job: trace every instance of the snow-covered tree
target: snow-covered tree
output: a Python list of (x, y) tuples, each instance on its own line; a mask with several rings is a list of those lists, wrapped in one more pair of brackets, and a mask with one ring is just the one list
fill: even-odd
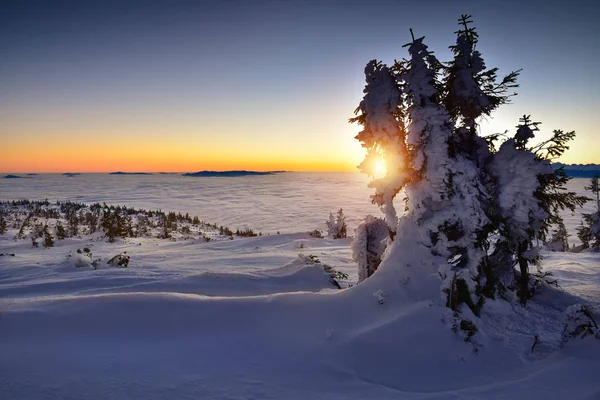
[(347, 225), (345, 221), (345, 217), (341, 208), (337, 212), (336, 216), (332, 215), (334, 214), (330, 212), (329, 219), (326, 223), (328, 230), (328, 235), (333, 237), (334, 239), (347, 238)]
[(580, 227), (577, 228), (577, 235), (583, 244), (583, 248), (593, 248), (597, 249), (600, 248), (600, 198), (599, 177), (597, 176), (590, 179), (590, 186), (584, 186), (585, 190), (591, 191), (595, 197), (596, 207), (596, 211), (592, 213), (583, 213), (583, 222)]
[(357, 227), (351, 246), (353, 259), (358, 265), (358, 283), (362, 282), (374, 273), (380, 264), (383, 253), (387, 245), (387, 240), (389, 236), (389, 228), (384, 220), (370, 215), (368, 215), (362, 223)]
[(534, 146), (528, 145), (540, 123), (531, 121), (528, 115), (521, 117), (515, 136), (503, 143), (490, 164), (489, 171), (496, 181), (495, 201), (492, 211), (500, 236), (495, 245), (496, 276), (511, 274), (514, 264), (510, 260), (515, 260), (519, 268), (518, 296), (524, 305), (531, 296), (529, 265), (535, 264), (539, 261), (538, 240), (545, 241), (552, 225), (559, 225), (563, 222), (559, 212), (564, 209), (574, 211), (576, 207), (581, 205), (588, 199), (573, 192), (566, 192), (565, 185), (569, 179), (562, 169), (555, 170), (551, 165), (550, 160), (561, 155), (569, 148), (565, 144), (574, 137), (575, 133), (555, 130), (551, 139)]
[(64, 227), (60, 221), (57, 221), (56, 225), (55, 226), (55, 233), (58, 240), (63, 240), (65, 239), (67, 235), (66, 231)]
[(563, 221), (562, 221), (557, 224), (556, 228), (552, 231), (552, 235), (550, 239), (547, 243), (548, 248), (552, 251), (559, 252), (564, 252), (569, 250), (568, 237), (570, 236), (567, 231)]
[(406, 143), (406, 135), (404, 123), (404, 114), (401, 88), (390, 68), (376, 60), (371, 60), (365, 68), (366, 86), (364, 90), (365, 96), (355, 111), (356, 117), (350, 119), (350, 122), (355, 122), (361, 125), (362, 129), (356, 137), (367, 150), (366, 157), (358, 168), (363, 172), (369, 175), (374, 175), (375, 165), (381, 161), (385, 162), (386, 170), (386, 175), (373, 180), (368, 186), (376, 190), (371, 197), (373, 203), (381, 207), (390, 230), (395, 231), (397, 223), (397, 215), (393, 202), (394, 198), (411, 179), (411, 175), (408, 167), (409, 155)]
[(473, 239), (467, 245), (477, 250), (475, 254), (470, 255), (471, 268), (478, 268), (478, 296), (483, 295), (493, 297), (494, 283), (486, 253), (490, 246), (487, 236), (495, 229), (490, 219), (482, 216), (482, 212), (486, 213), (489, 209), (492, 201), (493, 181), (487, 170), (491, 157), (490, 143), (484, 138), (478, 136), (478, 126), (480, 118), (488, 116), (501, 105), (509, 102), (510, 98), (509, 90), (518, 86), (516, 80), (520, 71), (512, 72), (499, 81), (497, 76), (498, 68), (488, 69), (477, 47), (479, 36), (472, 24), (471, 16), (462, 14), (458, 21), (460, 28), (456, 33), (456, 43), (450, 47), (455, 58), (447, 64), (443, 84), (443, 103), (455, 124), (452, 140), (452, 150), (459, 161), (459, 169), (452, 175), (455, 185), (465, 194), (459, 194), (458, 198), (471, 198), (469, 206), (473, 211), (469, 219), (475, 223), (463, 233)]
[(43, 246), (46, 248), (53, 247), (55, 243), (53, 239), (55, 238), (52, 235), (49, 231), (48, 226), (46, 223), (43, 228)]
[(443, 84), (438, 80), (440, 64), (427, 49), (422, 38), (414, 40), (408, 47), (410, 58), (400, 76), (404, 82), (407, 104), (408, 135), (407, 141), (414, 156), (412, 166), (421, 179), (406, 187), (408, 215), (416, 221), (420, 227), (423, 244), (431, 249), (433, 254), (445, 257), (448, 262), (439, 265), (438, 273), (443, 278), (442, 291), (447, 294), (456, 292), (455, 301), (448, 301), (452, 308), (465, 301), (477, 314), (481, 299), (478, 278), (485, 254), (483, 240), (489, 220), (486, 214), (487, 194), (480, 169), (470, 155), (457, 150), (455, 143), (455, 125), (443, 102)]
[(5, 233), (7, 229), (7, 225), (3, 215), (1, 213), (0, 215), (0, 234), (4, 234)]
[[(365, 97), (359, 109), (362, 119), (354, 119), (365, 126), (373, 115), (378, 116), (377, 121), (383, 120), (397, 128), (392, 140), (367, 141), (365, 137), (390, 138), (382, 133), (390, 130), (381, 130), (379, 137), (372, 134), (373, 129), (365, 129), (356, 138), (367, 144), (374, 143), (379, 153), (385, 153), (387, 162), (397, 167), (394, 182), (401, 183), (392, 190), (382, 192), (388, 194), (390, 202), (403, 186), (406, 192), (406, 217), (418, 226), (420, 244), (430, 249), (432, 255), (445, 257), (449, 262), (439, 266), (439, 273), (445, 280), (443, 291), (450, 291), (449, 287), (458, 281), (467, 292), (462, 291), (458, 301), (472, 303), (470, 294), (475, 294), (476, 288), (475, 279), (484, 254), (477, 242), (479, 234), (488, 222), (481, 200), (485, 191), (476, 163), (462, 153), (456, 151), (453, 137), (455, 126), (449, 113), (443, 104), (444, 92), (440, 78), (441, 64), (423, 42), (423, 38), (414, 39), (407, 45), (410, 58), (395, 65), (396, 82), (381, 78), (381, 82), (386, 82), (386, 91), (376, 89), (368, 75), (377, 64), (370, 63), (367, 67), (367, 84)], [(396, 230), (395, 217), (386, 212), (393, 206), (383, 208), (390, 229)], [(382, 66), (377, 72), (389, 78), (391, 72)], [(371, 96), (371, 93), (387, 93), (381, 97)], [(395, 107), (388, 107), (391, 98)], [(370, 113), (367, 104), (374, 104)], [(390, 142), (394, 151), (388, 151)]]
[[(387, 177), (395, 186), (377, 186), (373, 201), (382, 206), (389, 228), (398, 233), (390, 235), (389, 245), (377, 275), (384, 277), (388, 272), (400, 274), (396, 281), (404, 282), (419, 298), (433, 275), (441, 276), (441, 290), (448, 306), (456, 310), (464, 302), (477, 315), (486, 297), (494, 297), (499, 289), (517, 290), (524, 304), (530, 296), (528, 265), (538, 261), (537, 240), (545, 240), (550, 228), (560, 222), (559, 210), (572, 209), (583, 201), (581, 196), (565, 191), (564, 186), (568, 179), (562, 170), (553, 170), (550, 159), (560, 156), (568, 148), (565, 143), (573, 138), (574, 132), (555, 131), (551, 139), (536, 146), (528, 145), (537, 126), (525, 117), (514, 136), (496, 149), (492, 141), (477, 136), (478, 121), (509, 100), (508, 89), (516, 86), (517, 70), (497, 83), (497, 69), (487, 69), (480, 53), (476, 50), (477, 34), (469, 25), (470, 16), (462, 16), (456, 44), (451, 47), (455, 58), (445, 69), (419, 37), (407, 45), (409, 57), (389, 68), (375, 61), (368, 63), (366, 94), (352, 121), (364, 125), (357, 138), (368, 150), (367, 157), (385, 155), (387, 164), (396, 166)], [(394, 227), (396, 215), (391, 202), (402, 188), (405, 193), (405, 213)], [(418, 274), (415, 263), (428, 270)], [(363, 253), (358, 252), (357, 259), (364, 261)], [(514, 273), (514, 265), (519, 265), (519, 274)], [(515, 277), (519, 277), (519, 286), (515, 284)]]
[(457, 123), (455, 141), (459, 150), (470, 155), (484, 157), (486, 154), (487, 146), (482, 138), (477, 136), (477, 122), (480, 117), (489, 115), (502, 104), (508, 103), (510, 97), (507, 93), (509, 89), (517, 87), (516, 79), (520, 71), (511, 72), (499, 82), (497, 76), (498, 68), (488, 69), (480, 52), (476, 49), (479, 35), (474, 27), (468, 25), (472, 24), (471, 15), (461, 15), (459, 22), (460, 29), (456, 31), (457, 37), (455, 45), (449, 47), (454, 55), (454, 59), (448, 63), (447, 70), (444, 80), (444, 87), (445, 91), (443, 102), (453, 121)]

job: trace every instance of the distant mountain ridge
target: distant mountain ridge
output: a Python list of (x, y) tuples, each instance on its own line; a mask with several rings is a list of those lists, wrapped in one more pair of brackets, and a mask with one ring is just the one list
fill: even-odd
[(557, 163), (553, 163), (553, 167), (557, 169), (559, 168), (563, 168), (567, 175), (571, 177), (582, 178), (590, 178), (596, 175), (600, 175), (600, 164), (571, 164)]
[(238, 170), (224, 171), (210, 171), (206, 170), (192, 173), (185, 173), (181, 176), (196, 177), (233, 177), (252, 176), (271, 175), (284, 172), (286, 171), (266, 171), (262, 172), (256, 171)]
[(128, 172), (116, 171), (118, 172), (114, 172), (108, 173), (111, 175), (152, 175), (152, 173), (146, 172)]

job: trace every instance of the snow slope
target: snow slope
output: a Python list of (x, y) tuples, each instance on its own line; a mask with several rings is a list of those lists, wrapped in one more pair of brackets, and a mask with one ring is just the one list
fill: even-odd
[[(155, 239), (133, 239), (116, 243), (61, 241), (51, 249), (30, 249), (25, 241), (15, 242), (6, 236), (0, 237), (0, 252), (16, 255), (0, 257), (0, 399), (119, 399), (123, 398), (264, 399), (464, 399), (564, 399), (600, 399), (600, 341), (590, 337), (561, 345), (562, 315), (567, 305), (582, 301), (599, 308), (600, 254), (547, 253), (544, 267), (560, 277), (563, 291), (544, 286), (526, 309), (503, 301), (489, 302), (472, 344), (451, 329), (447, 311), (436, 298), (408, 302), (401, 293), (388, 290), (399, 284), (384, 281), (376, 274), (361, 284), (344, 290), (333, 290), (321, 268), (301, 263), (297, 253), (313, 254), (356, 279), (356, 272), (350, 256), (349, 240), (315, 239), (299, 233), (217, 242), (186, 241), (174, 242)], [(109, 256), (125, 250), (132, 256), (128, 269), (106, 269), (75, 268), (65, 256), (82, 245), (90, 245), (95, 256)], [(535, 334), (541, 339), (532, 353), (531, 349)]]

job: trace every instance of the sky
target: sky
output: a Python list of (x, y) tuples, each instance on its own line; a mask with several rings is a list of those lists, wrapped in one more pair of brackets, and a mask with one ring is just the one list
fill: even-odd
[(363, 96), (365, 63), (375, 58), (389, 64), (408, 56), (405, 47), (412, 28), (441, 60), (450, 60), (449, 46), (454, 43), (458, 16), (471, 13), (481, 38), (478, 47), (489, 67), (499, 67), (501, 75), (522, 68), (517, 96), (481, 126), (482, 134), (514, 130), (521, 115), (528, 114), (541, 123), (538, 139), (548, 138), (553, 129), (576, 130), (577, 137), (560, 161), (568, 163), (600, 163), (600, 23), (600, 5), (595, 1), (425, 1), (334, 1), (244, 1), (240, 0), (200, 1), (0, 0), (0, 172), (196, 171), (237, 169), (311, 171), (354, 171), (365, 153), (354, 137), (360, 128), (347, 122)]

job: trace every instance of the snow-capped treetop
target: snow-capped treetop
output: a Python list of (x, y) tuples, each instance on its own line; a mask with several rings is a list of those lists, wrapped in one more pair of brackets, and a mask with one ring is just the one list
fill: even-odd
[(476, 120), (484, 115), (488, 115), (502, 104), (508, 103), (511, 95), (507, 94), (508, 90), (519, 86), (516, 82), (520, 70), (512, 72), (497, 83), (497, 68), (487, 69), (481, 53), (476, 49), (479, 37), (474, 27), (468, 26), (473, 22), (470, 15), (463, 15), (458, 20), (461, 27), (456, 33), (456, 44), (449, 47), (454, 55), (454, 59), (448, 63), (447, 72), (444, 82), (445, 90), (444, 104), (450, 113), (453, 121), (457, 122), (461, 119), (461, 124), (466, 130), (464, 134), (473, 138), (476, 134)]
[(519, 119), (520, 124), (517, 127), (517, 131), (514, 137), (514, 146), (519, 149), (524, 150), (526, 147), (528, 140), (534, 138), (534, 132), (539, 130), (538, 125), (540, 125), (540, 122), (532, 122), (529, 115), (525, 115)]
[(366, 86), (362, 93), (366, 93), (355, 112), (357, 117), (351, 119), (351, 122), (358, 122), (364, 127), (355, 138), (363, 143), (364, 147), (370, 148), (379, 141), (394, 142), (403, 131), (402, 120), (402, 94), (389, 68), (384, 64), (376, 60), (371, 60), (365, 67)]
[(356, 116), (349, 121), (359, 123), (363, 128), (356, 137), (367, 150), (366, 158), (359, 166), (360, 171), (373, 176), (374, 166), (378, 160), (383, 159), (386, 165), (386, 175), (372, 181), (369, 186), (376, 190), (372, 198), (373, 203), (381, 206), (390, 229), (395, 230), (397, 222), (396, 212), (392, 200), (410, 179), (410, 174), (408, 170), (408, 161), (409, 157), (405, 141), (406, 134), (403, 119), (403, 111), (402, 92), (393, 74), (387, 66), (376, 60), (371, 60), (365, 68), (366, 84), (364, 91), (365, 95), (359, 106), (355, 111)]
[(444, 103), (454, 120), (462, 118), (466, 126), (472, 127), (475, 120), (484, 113), (488, 114), (491, 103), (490, 99), (483, 90), (480, 74), (487, 69), (480, 53), (475, 49), (478, 41), (478, 35), (474, 27), (469, 27), (468, 23), (472, 23), (470, 16), (462, 15), (458, 22), (464, 26), (457, 31), (456, 44), (450, 47), (454, 55), (454, 60), (449, 63), (448, 72), (445, 83), (448, 91)]

